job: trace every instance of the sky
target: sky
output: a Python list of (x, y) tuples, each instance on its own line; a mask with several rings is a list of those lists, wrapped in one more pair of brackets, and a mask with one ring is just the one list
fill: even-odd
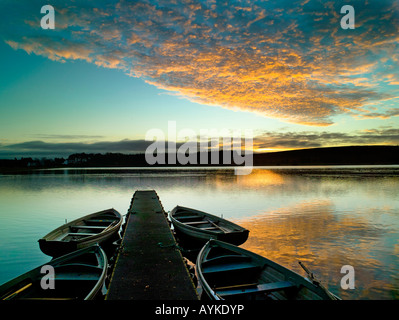
[[(150, 129), (162, 130), (168, 140), (180, 140), (175, 136), (168, 136), (168, 122), (175, 122), (177, 131), (188, 128), (199, 134), (201, 129), (253, 130), (255, 151), (275, 151), (308, 148), (353, 145), (399, 145), (399, 2), (391, 0), (322, 1), (318, 0), (266, 0), (218, 1), (214, 0), (152, 1), (108, 1), (36, 0), (16, 1), (2, 0), (0, 6), (0, 158), (65, 156), (77, 152), (144, 152), (150, 142), (144, 140)], [(43, 29), (41, 7), (49, 4), (54, 7), (55, 29)], [(340, 21), (347, 14), (340, 12), (342, 7), (349, 4), (354, 8), (355, 29), (343, 29)]]

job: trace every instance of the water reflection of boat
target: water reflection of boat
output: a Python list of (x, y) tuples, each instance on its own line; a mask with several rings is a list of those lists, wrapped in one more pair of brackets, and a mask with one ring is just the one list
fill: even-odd
[[(83, 300), (91, 300), (95, 298), (103, 288), (105, 282), (108, 265), (106, 253), (97, 245), (91, 247), (85, 248), (68, 254), (55, 259), (20, 276), (0, 286), (0, 300), (68, 300), (72, 299)], [(45, 266), (49, 266), (53, 267), (54, 275), (53, 279), (48, 269), (41, 269)], [(52, 286), (50, 281), (54, 281)], [(43, 281), (47, 286), (43, 286)]]
[(214, 215), (197, 210), (180, 206), (176, 206), (170, 213), (170, 218), (177, 233), (193, 240), (194, 241), (202, 242), (204, 244), (211, 239), (215, 239), (230, 243), (237, 245), (244, 243), (247, 239), (249, 234), (249, 230), (222, 218)]
[(227, 243), (215, 240), (210, 240), (202, 249), (197, 257), (196, 268), (198, 280), (207, 298), (214, 300), (265, 300), (269, 299), (280, 300), (337, 300), (338, 298), (327, 290), (318, 282), (314, 279), (311, 281), (292, 271), (272, 261), (254, 253)]
[(117, 235), (122, 223), (122, 215), (114, 209), (108, 209), (102, 211), (87, 215), (58, 227), (39, 240), (39, 246), (43, 253), (55, 257), (80, 249), (91, 246), (97, 243), (101, 244), (106, 241), (112, 239)]

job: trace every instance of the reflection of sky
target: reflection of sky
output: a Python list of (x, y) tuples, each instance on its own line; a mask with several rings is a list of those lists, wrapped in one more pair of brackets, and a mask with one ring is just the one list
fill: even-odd
[[(371, 221), (357, 217), (352, 217), (351, 212), (346, 212), (337, 217), (340, 213), (338, 209), (334, 207), (333, 202), (325, 201), (316, 201), (312, 203), (305, 203), (292, 207), (287, 207), (252, 218), (239, 220), (240, 224), (251, 230), (249, 239), (243, 247), (265, 256), (299, 273), (304, 274), (297, 261), (302, 261), (329, 287), (344, 298), (359, 299), (389, 299), (394, 298), (389, 295), (396, 291), (396, 299), (399, 293), (398, 289), (390, 288), (395, 277), (399, 261), (395, 248), (398, 243), (398, 224), (395, 229), (389, 225), (376, 225)], [(357, 291), (349, 292), (340, 289), (340, 268), (345, 264), (352, 265), (355, 269)], [(387, 292), (382, 293), (384, 287)]]
[[(156, 189), (166, 211), (179, 204), (212, 213), (237, 222), (250, 230), (250, 237), (244, 246), (304, 275), (296, 261), (301, 260), (332, 290), (345, 298), (363, 299), (398, 298), (398, 282), (396, 271), (399, 267), (399, 203), (397, 196), (399, 189), (399, 181), (397, 176), (367, 174), (326, 174), (326, 170), (289, 170), (256, 169), (250, 176), (234, 176), (234, 170), (170, 170), (136, 171), (115, 169), (111, 170), (74, 170), (75, 174), (66, 174), (62, 171), (47, 171), (39, 175), (0, 176), (0, 248), (2, 253), (0, 265), (0, 282), (48, 259), (39, 250), (37, 239), (64, 222), (92, 212), (112, 207), (125, 214), (135, 190)], [(345, 292), (339, 288), (341, 266), (347, 264), (355, 266), (357, 290)]]

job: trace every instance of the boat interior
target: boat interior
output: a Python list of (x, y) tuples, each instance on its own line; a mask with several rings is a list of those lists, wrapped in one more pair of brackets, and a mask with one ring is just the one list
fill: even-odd
[(103, 271), (101, 264), (95, 254), (87, 254), (82, 257), (78, 257), (76, 261), (70, 260), (64, 263), (54, 267), (54, 288), (50, 288), (44, 289), (42, 286), (43, 276), (28, 278), (12, 287), (0, 298), (2, 300), (72, 300), (77, 299), (81, 300), (85, 298), (94, 287), (100, 278)]
[(223, 299), (236, 300), (246, 299), (250, 300), (287, 299), (292, 299), (298, 291), (298, 287), (293, 282), (285, 280), (285, 276), (279, 271), (261, 263), (247, 256), (218, 247), (210, 249), (205, 261), (202, 264), (202, 273), (210, 288)]
[(68, 227), (69, 229), (67, 233), (62, 234), (60, 239), (57, 240), (64, 241), (77, 240), (100, 233), (111, 227), (116, 224), (120, 219), (113, 214), (109, 213), (99, 216), (93, 217), (79, 221), (75, 224)]
[(186, 225), (195, 227), (204, 230), (208, 230), (213, 231), (219, 233), (224, 233), (230, 231), (220, 224), (220, 221), (213, 221), (208, 217), (204, 215), (197, 214), (196, 216), (195, 214), (188, 212), (182, 211), (180, 212), (179, 212), (173, 216), (176, 220)]

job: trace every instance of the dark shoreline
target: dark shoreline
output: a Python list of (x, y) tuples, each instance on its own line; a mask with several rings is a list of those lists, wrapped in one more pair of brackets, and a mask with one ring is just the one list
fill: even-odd
[[(351, 147), (338, 147), (306, 149), (287, 151), (268, 153), (258, 153), (253, 155), (253, 167), (270, 166), (331, 166), (354, 165), (399, 165), (399, 146), (353, 146)], [(61, 158), (49, 159), (39, 159), (25, 158), (10, 160), (0, 159), (0, 174), (21, 174), (34, 172), (38, 169), (102, 168), (106, 167), (111, 168), (168, 168), (175, 167), (188, 169), (202, 167), (206, 168), (217, 167), (226, 168), (237, 167), (234, 163), (230, 165), (196, 164), (181, 165), (177, 164), (161, 164), (149, 165), (146, 161), (144, 154), (122, 154), (118, 153), (92, 154), (81, 153), (71, 155), (66, 159)], [(223, 159), (223, 152), (219, 152), (219, 159)], [(196, 155), (199, 163), (199, 154)], [(210, 159), (210, 152), (207, 157)]]

